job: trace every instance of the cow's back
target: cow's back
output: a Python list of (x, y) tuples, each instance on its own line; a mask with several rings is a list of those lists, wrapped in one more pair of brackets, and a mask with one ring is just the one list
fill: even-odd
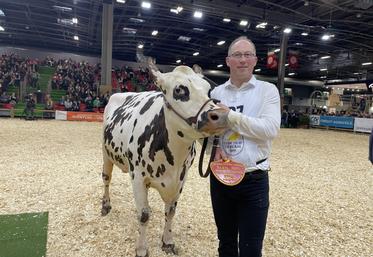
[(128, 158), (130, 159), (138, 147), (138, 139), (144, 131), (146, 126), (146, 121), (153, 120), (156, 115), (159, 115), (163, 105), (163, 96), (160, 92), (150, 91), (152, 92), (134, 93), (118, 93), (111, 96), (104, 112), (104, 134), (103, 143), (104, 151), (113, 162), (115, 164), (122, 169), (127, 169), (125, 159)]

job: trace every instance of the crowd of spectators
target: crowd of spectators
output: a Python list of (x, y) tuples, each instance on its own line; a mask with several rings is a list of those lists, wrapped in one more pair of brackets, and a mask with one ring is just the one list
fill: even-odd
[(6, 92), (9, 86), (13, 85), (19, 90), (21, 83), (21, 81), (25, 80), (27, 85), (31, 86), (36, 88), (39, 77), (39, 72), (38, 74), (39, 66), (39, 59), (33, 59), (21, 57), (16, 54), (2, 54), (0, 57), (0, 93)]

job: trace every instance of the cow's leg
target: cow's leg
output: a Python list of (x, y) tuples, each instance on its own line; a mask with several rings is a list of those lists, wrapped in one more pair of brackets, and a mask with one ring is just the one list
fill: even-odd
[(108, 214), (110, 212), (111, 208), (109, 192), (109, 187), (112, 176), (113, 164), (104, 153), (104, 162), (103, 166), (102, 177), (104, 184), (104, 193), (102, 201), (102, 208), (101, 212), (102, 216), (104, 216)]
[(175, 245), (173, 241), (172, 228), (172, 221), (175, 214), (177, 204), (177, 200), (176, 200), (169, 203), (165, 203), (165, 223), (164, 230), (162, 238), (162, 250), (169, 254), (171, 253), (173, 254), (177, 254), (177, 250), (175, 249)]
[(144, 181), (140, 179), (139, 180), (133, 179), (133, 189), (136, 206), (138, 215), (139, 227), (139, 237), (136, 246), (136, 257), (148, 256), (148, 249), (146, 235), (146, 230), (150, 216), (151, 212), (148, 201), (148, 187), (144, 183)]

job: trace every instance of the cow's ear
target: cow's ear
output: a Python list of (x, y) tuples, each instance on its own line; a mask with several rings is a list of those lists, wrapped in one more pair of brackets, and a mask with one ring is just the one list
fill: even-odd
[(150, 57), (149, 56), (147, 61), (149, 69), (154, 76), (158, 78), (161, 73), (155, 63), (155, 59)]
[(156, 85), (162, 89), (162, 74), (159, 70), (157, 66), (155, 64), (155, 59), (154, 59), (150, 57), (148, 59), (148, 66), (150, 71), (155, 78), (156, 82)]
[(203, 78), (204, 77), (202, 69), (199, 65), (195, 64), (194, 63), (193, 68), (194, 72), (199, 76)]

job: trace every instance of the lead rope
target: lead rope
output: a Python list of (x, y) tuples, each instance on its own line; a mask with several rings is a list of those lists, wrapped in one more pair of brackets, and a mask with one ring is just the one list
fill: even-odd
[(201, 177), (205, 178), (209, 176), (211, 172), (210, 164), (214, 159), (216, 151), (216, 147), (219, 138), (216, 136), (215, 135), (213, 142), (212, 150), (211, 153), (210, 158), (208, 163), (208, 167), (206, 169), (205, 173), (203, 173), (203, 164), (204, 156), (208, 142), (208, 138), (204, 138), (200, 155), (199, 162), (199, 173)]

